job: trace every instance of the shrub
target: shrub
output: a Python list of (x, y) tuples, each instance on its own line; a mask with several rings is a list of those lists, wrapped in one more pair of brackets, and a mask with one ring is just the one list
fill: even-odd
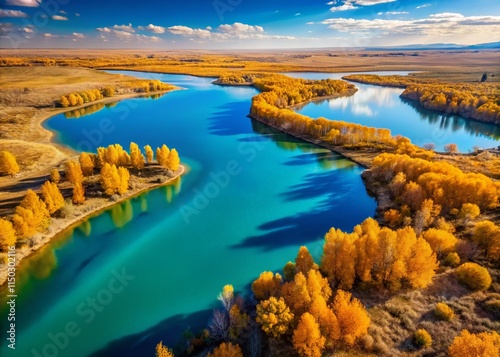
[(438, 303), (435, 308), (434, 310), (434, 314), (438, 319), (442, 320), (449, 321), (453, 319), (455, 315), (454, 312), (447, 304), (443, 303)]
[(458, 254), (454, 252), (450, 253), (443, 259), (443, 265), (453, 267), (457, 267), (460, 263), (460, 258)]
[(448, 351), (451, 357), (468, 357), (472, 356), (479, 357), (499, 356), (500, 336), (497, 332), (485, 333), (487, 332), (476, 334), (470, 334), (467, 330), (463, 330), (459, 336), (454, 339)]
[(431, 346), (432, 342), (432, 338), (428, 332), (424, 329), (420, 329), (415, 332), (414, 337), (416, 345), (423, 348)]
[(463, 263), (457, 270), (457, 275), (459, 282), (465, 285), (469, 288), (473, 290), (485, 290), (489, 288), (491, 284), (492, 280), (490, 275), (487, 269), (475, 263)]

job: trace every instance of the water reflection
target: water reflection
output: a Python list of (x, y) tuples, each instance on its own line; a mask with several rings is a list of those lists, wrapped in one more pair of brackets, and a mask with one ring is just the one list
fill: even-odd
[(358, 166), (353, 162), (338, 154), (331, 151), (331, 150), (319, 148), (304, 141), (278, 131), (256, 120), (251, 120), (252, 128), (255, 133), (262, 135), (271, 140), (275, 143), (277, 147), (286, 151), (300, 151), (305, 154), (296, 156), (284, 164), (290, 166), (296, 166), (309, 163), (313, 160), (319, 163), (320, 167), (328, 170), (335, 169), (354, 169)]
[(164, 186), (165, 196), (167, 204), (168, 203), (172, 203), (173, 199), (181, 192), (182, 183), (182, 179), (180, 176), (176, 178), (166, 186)]
[(111, 108), (115, 106), (117, 102), (112, 102), (114, 103), (98, 103), (94, 104), (81, 108), (69, 111), (64, 113), (65, 118), (70, 119), (76, 119), (80, 118), (84, 116), (90, 115), (98, 112), (105, 108)]
[(122, 228), (133, 219), (134, 215), (132, 203), (130, 200), (127, 200), (121, 204), (117, 204), (112, 207), (110, 211), (110, 215), (113, 223), (116, 228)]
[(92, 226), (90, 220), (86, 220), (79, 225), (77, 229), (86, 237), (89, 237), (91, 234), (92, 230)]
[(466, 119), (452, 114), (444, 114), (439, 112), (426, 109), (413, 101), (405, 98), (400, 98), (402, 102), (413, 108), (418, 113), (421, 120), (426, 121), (432, 124), (438, 124), (440, 129), (449, 129), (455, 132), (465, 130), (466, 132), (475, 136), (482, 136), (496, 140), (500, 140), (500, 126), (482, 122), (470, 119)]

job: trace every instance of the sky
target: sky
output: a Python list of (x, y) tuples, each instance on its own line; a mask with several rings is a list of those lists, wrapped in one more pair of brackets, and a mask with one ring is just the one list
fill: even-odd
[(500, 0), (447, 0), (437, 1), (415, 0), (249, 0), (78, 0), (0, 0), (0, 48), (118, 48), (167, 50), (172, 49), (258, 49), (393, 46), (416, 44), (449, 43), (465, 45), (500, 41)]

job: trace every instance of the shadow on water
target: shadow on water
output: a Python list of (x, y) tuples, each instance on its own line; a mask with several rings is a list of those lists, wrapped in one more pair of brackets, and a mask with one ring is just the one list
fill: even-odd
[(218, 106), (218, 111), (208, 118), (209, 122), (209, 133), (215, 135), (226, 136), (244, 134), (249, 134), (250, 132), (247, 128), (247, 119), (243, 116), (247, 115), (249, 108), (248, 102), (231, 102), (219, 107)]
[(359, 222), (347, 215), (342, 214), (342, 212), (354, 212), (357, 208), (356, 200), (348, 200), (346, 196), (350, 194), (350, 183), (332, 172), (316, 174), (310, 174), (306, 177), (305, 182), (291, 187), (288, 191), (281, 195), (287, 203), (309, 199), (323, 199), (311, 210), (274, 220), (263, 224), (257, 228), (264, 234), (246, 238), (242, 243), (232, 246), (233, 249), (260, 248), (266, 251), (277, 249), (292, 245), (302, 245), (322, 239), (327, 230), (332, 226), (345, 230), (350, 229)]
[(500, 140), (500, 126), (494, 124), (481, 122), (475, 120), (463, 118), (457, 115), (438, 112), (424, 108), (414, 101), (400, 97), (401, 101), (414, 109), (418, 114), (421, 120), (425, 120), (432, 124), (439, 124), (440, 129), (449, 129), (455, 132), (463, 129), (468, 133), (477, 136), (481, 136), (496, 140)]
[(176, 315), (166, 319), (146, 330), (120, 338), (111, 342), (105, 347), (89, 356), (94, 357), (125, 356), (141, 356), (154, 355), (155, 348), (156, 344), (163, 340), (163, 345), (172, 346), (178, 345), (186, 331), (197, 332), (207, 326), (212, 314), (212, 310), (205, 310), (187, 315)]

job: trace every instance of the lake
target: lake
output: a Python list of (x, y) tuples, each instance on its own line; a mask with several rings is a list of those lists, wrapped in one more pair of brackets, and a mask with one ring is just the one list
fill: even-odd
[[(213, 308), (218, 307), (217, 295), (225, 284), (233, 284), (237, 292), (249, 297), (251, 282), (264, 270), (280, 271), (287, 262), (294, 259), (300, 246), (305, 244), (318, 260), (321, 255), (324, 234), (333, 226), (348, 230), (375, 212), (376, 203), (366, 192), (360, 176), (362, 168), (338, 155), (272, 130), (248, 118), (250, 100), (258, 91), (248, 87), (224, 87), (212, 85), (211, 79), (177, 75), (130, 73), (139, 77), (157, 78), (186, 88), (155, 98), (129, 99), (77, 118), (75, 114), (58, 115), (46, 122), (46, 127), (55, 132), (57, 141), (79, 150), (92, 150), (113, 143), (119, 143), (128, 149), (129, 142), (156, 147), (164, 143), (177, 149), (190, 172), (170, 185), (154, 190), (127, 201), (63, 234), (20, 266), (17, 275), (17, 344), (14, 356), (124, 356), (153, 355), (155, 344), (161, 340), (172, 347), (189, 328), (194, 332), (208, 324)], [(3, 340), (0, 355), (8, 353)], [(4, 309), (0, 327), (5, 327)]]

